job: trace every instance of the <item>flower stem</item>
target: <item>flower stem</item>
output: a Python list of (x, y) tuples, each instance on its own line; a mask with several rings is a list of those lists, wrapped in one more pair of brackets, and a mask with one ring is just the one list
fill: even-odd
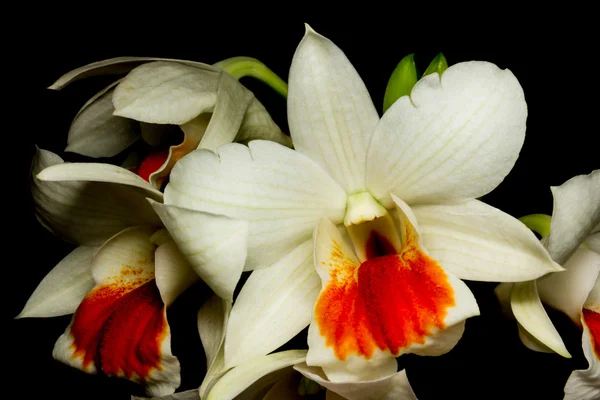
[(241, 57), (234, 57), (217, 62), (214, 66), (225, 71), (238, 80), (243, 77), (250, 76), (263, 82), (285, 98), (287, 98), (288, 90), (288, 85), (277, 75), (264, 64), (255, 58), (239, 56)]

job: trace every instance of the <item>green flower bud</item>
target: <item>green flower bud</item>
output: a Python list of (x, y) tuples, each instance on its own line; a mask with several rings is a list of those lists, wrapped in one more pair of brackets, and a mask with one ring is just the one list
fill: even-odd
[(441, 76), (444, 71), (448, 68), (447, 60), (446, 59), (442, 53), (439, 53), (431, 62), (427, 68), (423, 75), (423, 77), (425, 76), (436, 72)]
[(383, 110), (384, 113), (396, 100), (405, 95), (409, 95), (413, 87), (417, 81), (417, 75), (416, 66), (414, 60), (414, 54), (409, 54), (400, 61), (394, 70), (388, 82), (384, 97)]

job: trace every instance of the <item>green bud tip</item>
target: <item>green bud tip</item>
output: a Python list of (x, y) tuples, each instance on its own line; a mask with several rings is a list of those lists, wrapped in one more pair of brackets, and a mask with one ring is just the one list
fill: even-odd
[(414, 60), (414, 54), (409, 54), (400, 61), (392, 73), (387, 85), (384, 97), (383, 108), (383, 113), (397, 100), (403, 96), (409, 95), (413, 87), (417, 81), (417, 75), (416, 66)]
[(447, 68), (448, 68), (448, 64), (446, 59), (442, 53), (439, 53), (431, 62), (427, 68), (423, 75), (423, 77), (433, 73), (438, 73), (440, 77)]

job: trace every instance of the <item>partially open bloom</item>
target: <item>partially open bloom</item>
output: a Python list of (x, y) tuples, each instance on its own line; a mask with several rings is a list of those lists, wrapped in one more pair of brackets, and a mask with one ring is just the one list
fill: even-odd
[[(320, 367), (329, 382), (368, 382), (397, 374), (396, 356), (405, 353), (436, 355), (449, 351), (461, 337), (466, 319), (480, 312), (470, 291), (460, 279), (495, 281), (518, 281), (534, 279), (549, 272), (561, 270), (532, 233), (516, 219), (476, 199), (494, 189), (510, 171), (523, 144), (527, 111), (522, 89), (512, 73), (485, 62), (460, 63), (449, 68), (440, 77), (436, 72), (418, 81), (410, 96), (401, 97), (380, 119), (360, 77), (341, 50), (330, 41), (309, 28), (295, 53), (289, 77), (288, 118), (295, 151), (267, 141), (223, 145), (215, 151), (200, 150), (190, 153), (175, 166), (165, 192), (165, 209), (174, 210), (171, 227), (185, 220), (174, 213), (205, 212), (220, 214), (250, 222), (247, 248), (230, 249), (246, 256), (245, 270), (255, 270), (242, 289), (232, 309), (224, 344), (224, 370), (275, 350), (309, 324), (307, 366)], [(189, 243), (193, 236), (175, 235), (166, 219), (162, 219), (177, 243)]]
[(513, 284), (505, 283), (498, 286), (496, 292), (508, 315), (514, 317), (517, 321), (520, 339), (529, 349), (545, 352), (555, 352), (565, 357), (571, 356), (543, 307), (542, 303), (563, 312), (578, 326), (583, 330), (582, 344), (584, 353), (589, 363), (589, 369), (582, 371), (574, 371), (565, 387), (566, 399), (596, 399), (600, 394), (600, 324), (600, 170), (595, 170), (591, 174), (577, 176), (557, 187), (551, 187), (554, 199), (553, 213), (548, 232), (539, 232), (546, 236), (542, 239), (553, 259), (565, 266), (565, 271), (554, 273), (535, 280)]

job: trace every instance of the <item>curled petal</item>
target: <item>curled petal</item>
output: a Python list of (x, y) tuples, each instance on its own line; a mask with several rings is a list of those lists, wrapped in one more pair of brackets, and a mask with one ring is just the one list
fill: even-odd
[(155, 276), (156, 284), (160, 293), (163, 303), (168, 306), (182, 293), (193, 284), (199, 280), (199, 276), (194, 271), (189, 263), (181, 253), (173, 240), (169, 240), (163, 244), (159, 245), (155, 252)]
[(572, 372), (564, 388), (565, 396), (565, 400), (594, 400), (599, 398), (600, 394), (600, 364), (600, 314), (589, 309), (582, 318), (583, 331), (582, 342), (583, 351), (588, 362), (588, 368), (584, 370), (576, 370)]
[(546, 245), (550, 254), (555, 261), (563, 265), (600, 222), (600, 170), (596, 170), (588, 175), (581, 175), (572, 178), (560, 186), (551, 188), (554, 199), (553, 211), (550, 234), (547, 238)]
[(511, 307), (515, 317), (521, 326), (530, 334), (544, 345), (566, 358), (571, 358), (570, 354), (566, 348), (560, 336), (548, 316), (539, 298), (536, 281), (515, 282), (511, 295)]

